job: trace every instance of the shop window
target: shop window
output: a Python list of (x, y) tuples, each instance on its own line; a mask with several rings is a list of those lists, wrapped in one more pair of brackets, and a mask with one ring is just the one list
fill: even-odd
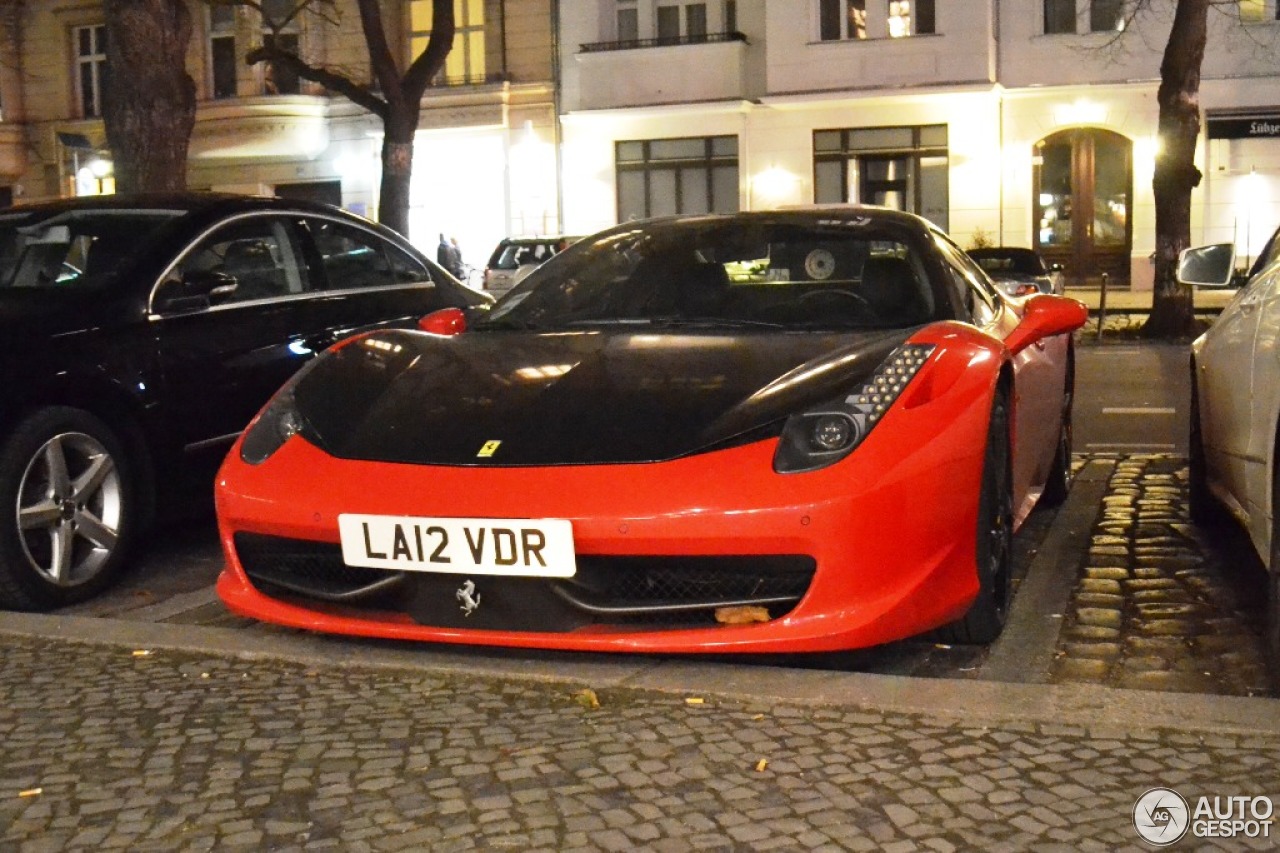
[(739, 210), (739, 188), (738, 140), (732, 136), (617, 142), (615, 148), (619, 221), (674, 214), (731, 213)]
[(815, 203), (856, 203), (880, 205), (919, 214), (945, 230), (948, 226), (949, 208), (949, 167), (947, 127), (942, 125), (822, 130), (814, 132)]

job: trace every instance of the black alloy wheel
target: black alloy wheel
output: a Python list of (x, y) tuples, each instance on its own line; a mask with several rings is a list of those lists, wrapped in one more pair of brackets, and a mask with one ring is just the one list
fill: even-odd
[(46, 610), (88, 598), (107, 586), (119, 571), (133, 534), (136, 492), (121, 441), (100, 419), (86, 412), (68, 407), (43, 408), (23, 419), (0, 447), (0, 607), (23, 610)]
[(1062, 420), (1056, 453), (1040, 500), (1047, 506), (1057, 506), (1064, 502), (1069, 494), (1072, 478), (1073, 430), (1072, 422), (1073, 386), (1072, 377), (1068, 374), (1062, 406)]
[(996, 395), (989, 421), (979, 502), (975, 560), (980, 590), (969, 610), (961, 619), (944, 629), (944, 634), (953, 642), (965, 644), (985, 644), (994, 641), (1001, 633), (1007, 621), (1012, 595), (1012, 552), (1013, 504), (1007, 392), (1001, 388)]
[(1206, 459), (1202, 432), (1198, 388), (1193, 364), (1191, 372), (1191, 395), (1189, 419), (1188, 449), (1189, 465), (1188, 488), (1188, 509), (1191, 520), (1200, 526), (1213, 526), (1223, 523), (1225, 512), (1213, 495), (1208, 486)]

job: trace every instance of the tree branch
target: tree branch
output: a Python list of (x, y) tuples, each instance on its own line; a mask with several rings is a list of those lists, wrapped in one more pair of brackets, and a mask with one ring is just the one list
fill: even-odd
[(416, 58), (404, 76), (401, 91), (406, 99), (419, 100), (433, 77), (443, 66), (452, 47), (455, 34), (454, 3), (450, 0), (433, 0), (433, 19), (431, 36), (426, 50)]
[(356, 83), (347, 77), (324, 68), (310, 65), (295, 54), (271, 45), (264, 45), (251, 50), (246, 56), (246, 64), (252, 65), (261, 62), (269, 62), (288, 69), (302, 78), (316, 83), (347, 98), (385, 120), (389, 114), (387, 102), (373, 93), (369, 88)]

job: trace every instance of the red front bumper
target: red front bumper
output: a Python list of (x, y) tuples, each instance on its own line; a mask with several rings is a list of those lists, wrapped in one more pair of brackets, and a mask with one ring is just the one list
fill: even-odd
[[(238, 443), (221, 470), (216, 491), (220, 531), (227, 564), (216, 589), (231, 611), (268, 622), (328, 632), (386, 638), (576, 650), (667, 652), (799, 652), (866, 647), (918, 634), (962, 616), (978, 589), (973, 555), (990, 382), (962, 381), (923, 405), (893, 410), (858, 449), (842, 462), (812, 473), (779, 475), (771, 468), (775, 440), (658, 464), (575, 466), (532, 469), (428, 466), (337, 460), (295, 437), (260, 467), (241, 462)], [(807, 594), (788, 614), (767, 623), (664, 630), (647, 626), (595, 626), (565, 633), (467, 630), (420, 625), (402, 613), (360, 611), (316, 602), (301, 606), (264, 595), (251, 584), (236, 556), (232, 535), (245, 532), (337, 543), (339, 513), (496, 518), (566, 518), (572, 522), (576, 552), (581, 555), (699, 555), (806, 554), (816, 560), (816, 573)]]

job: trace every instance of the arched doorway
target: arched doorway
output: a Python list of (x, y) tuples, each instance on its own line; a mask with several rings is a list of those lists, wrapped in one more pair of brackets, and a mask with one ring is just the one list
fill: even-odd
[(1098, 284), (1103, 273), (1108, 274), (1111, 284), (1129, 285), (1132, 241), (1131, 209), (1133, 193), (1132, 142), (1120, 134), (1101, 129), (1077, 128), (1055, 133), (1036, 143), (1033, 185), (1034, 243), (1048, 263), (1062, 264), (1069, 282), (1077, 284)]

